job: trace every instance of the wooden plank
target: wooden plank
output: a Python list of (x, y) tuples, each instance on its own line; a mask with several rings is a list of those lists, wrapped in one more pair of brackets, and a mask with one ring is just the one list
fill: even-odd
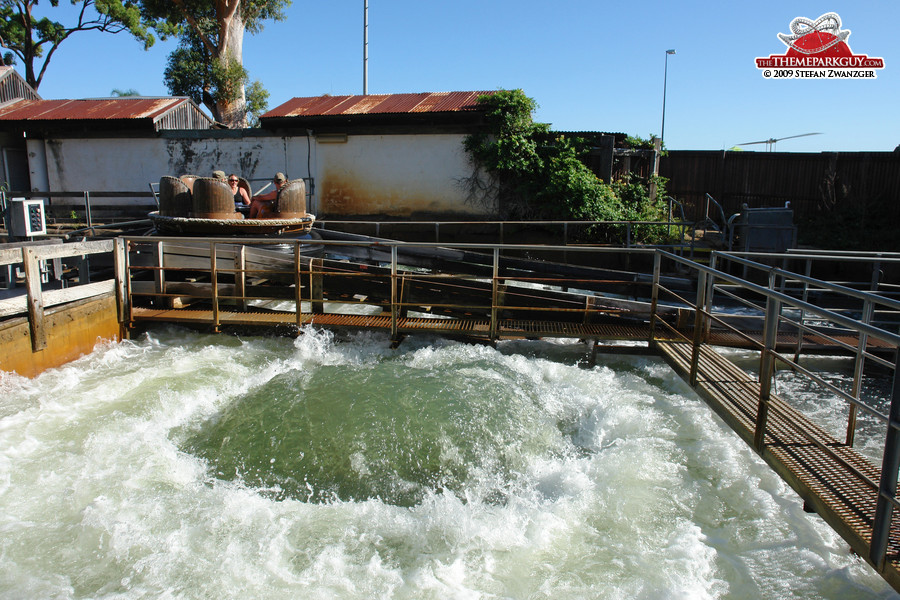
[(0, 244), (0, 266), (23, 263), (22, 252), (22, 248), (32, 246), (62, 245), (62, 240), (58, 238), (49, 238), (47, 239), (25, 242), (6, 243)]
[[(113, 279), (57, 290), (47, 290), (42, 292), (42, 304), (44, 308), (102, 295), (114, 291), (117, 282)], [(22, 295), (0, 300), (0, 317), (6, 317), (24, 313), (28, 311), (28, 304), (27, 295)]]

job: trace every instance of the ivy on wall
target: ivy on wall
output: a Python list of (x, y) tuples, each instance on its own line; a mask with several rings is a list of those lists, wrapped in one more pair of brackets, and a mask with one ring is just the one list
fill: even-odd
[[(650, 181), (630, 176), (618, 181), (603, 182), (581, 160), (591, 148), (582, 138), (553, 135), (548, 124), (533, 122), (532, 115), (538, 105), (520, 90), (504, 90), (493, 94), (481, 96), (477, 102), (485, 111), (486, 127), (484, 131), (466, 136), (464, 146), (476, 171), (466, 182), (471, 200), (487, 203), (496, 201), (501, 218), (531, 220), (660, 221), (668, 219), (667, 206), (663, 201), (651, 202), (649, 190)], [(594, 241), (614, 242), (622, 227), (592, 228)], [(666, 227), (647, 227), (640, 228), (639, 241), (658, 242)], [(657, 198), (664, 198), (665, 179), (656, 176)]]

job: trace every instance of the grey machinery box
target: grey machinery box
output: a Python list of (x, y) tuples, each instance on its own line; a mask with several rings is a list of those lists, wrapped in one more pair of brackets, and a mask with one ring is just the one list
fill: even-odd
[(36, 198), (31, 199), (19, 198), (10, 198), (7, 207), (7, 225), (9, 235), (17, 237), (29, 237), (37, 235), (46, 235), (46, 225), (44, 199)]

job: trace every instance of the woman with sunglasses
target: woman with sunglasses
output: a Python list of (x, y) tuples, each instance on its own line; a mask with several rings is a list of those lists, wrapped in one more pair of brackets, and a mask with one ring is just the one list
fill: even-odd
[(235, 174), (228, 175), (227, 182), (231, 189), (234, 199), (236, 210), (250, 205), (250, 197), (245, 185), (241, 185), (241, 179)]

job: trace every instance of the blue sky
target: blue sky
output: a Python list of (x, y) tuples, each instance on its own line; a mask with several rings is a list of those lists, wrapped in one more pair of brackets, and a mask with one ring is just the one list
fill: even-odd
[[(762, 1), (746, 2), (560, 0), (555, 3), (532, 0), (369, 0), (369, 94), (521, 88), (540, 105), (535, 120), (551, 123), (554, 130), (610, 131), (648, 137), (661, 131), (665, 49), (677, 50), (668, 60), (665, 137), (667, 148), (720, 150), (745, 142), (817, 132), (822, 134), (783, 141), (776, 146), (778, 151), (889, 151), (900, 145), (900, 3), (895, 0), (811, 2)], [(270, 108), (297, 96), (362, 94), (363, 0), (294, 0), (283, 23), (268, 22), (260, 34), (244, 37), (245, 66), (270, 92)], [(161, 76), (173, 43), (158, 43), (147, 52), (127, 34), (85, 33), (65, 41), (53, 59), (39, 91), (44, 98), (78, 98), (108, 96), (113, 89), (135, 89), (145, 95), (167, 95)], [(852, 52), (885, 59), (876, 80), (766, 80), (755, 67), (754, 58), (786, 52), (776, 33), (789, 33), (789, 24), (798, 15), (814, 19), (827, 12), (837, 12), (851, 34), (847, 40)], [(50, 9), (46, 0), (39, 6), (49, 14), (69, 8)], [(764, 151), (765, 145), (746, 146), (747, 150)]]

